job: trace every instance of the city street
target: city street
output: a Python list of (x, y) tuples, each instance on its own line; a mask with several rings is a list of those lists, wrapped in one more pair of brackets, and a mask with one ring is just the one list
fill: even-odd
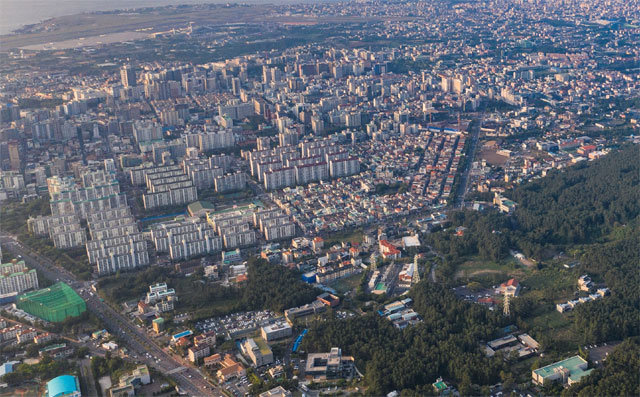
[(41, 256), (24, 246), (12, 235), (0, 235), (0, 242), (9, 251), (15, 255), (20, 255), (27, 265), (38, 270), (47, 278), (53, 281), (61, 281), (66, 283), (85, 299), (88, 310), (102, 320), (109, 331), (126, 343), (131, 352), (136, 355), (138, 360), (166, 375), (171, 377), (177, 384), (181, 391), (191, 396), (225, 396), (222, 392), (215, 388), (194, 368), (184, 366), (154, 343), (148, 336), (138, 329), (123, 316), (93, 294), (88, 291), (90, 283), (79, 281), (70, 273), (64, 269), (58, 268), (47, 259)]
[(477, 124), (473, 126), (471, 133), (471, 146), (467, 155), (466, 164), (465, 168), (459, 176), (460, 182), (454, 202), (456, 207), (464, 207), (464, 199), (469, 189), (468, 182), (470, 170), (474, 161), (481, 128), (484, 120), (484, 114), (477, 122)]

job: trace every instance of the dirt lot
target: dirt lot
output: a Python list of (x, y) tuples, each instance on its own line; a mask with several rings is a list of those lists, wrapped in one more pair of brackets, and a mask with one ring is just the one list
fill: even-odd
[(488, 164), (502, 166), (508, 161), (508, 157), (497, 154), (495, 149), (483, 148), (480, 154), (480, 158), (486, 160)]

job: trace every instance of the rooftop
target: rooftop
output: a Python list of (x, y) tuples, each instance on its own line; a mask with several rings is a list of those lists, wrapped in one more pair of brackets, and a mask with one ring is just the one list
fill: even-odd
[(266, 342), (261, 338), (255, 338), (253, 339), (260, 350), (260, 354), (266, 355), (272, 353), (271, 349), (270, 348)]
[(565, 368), (570, 371), (571, 377), (578, 376), (582, 372), (586, 372), (579, 367), (587, 363), (582, 357), (578, 356), (574, 356), (564, 360), (554, 363), (538, 369), (534, 371), (536, 374), (545, 378), (554, 374), (557, 368)]
[(47, 384), (47, 391), (45, 395), (47, 397), (53, 397), (62, 396), (80, 391), (79, 390), (77, 377), (70, 375), (62, 375), (50, 380)]

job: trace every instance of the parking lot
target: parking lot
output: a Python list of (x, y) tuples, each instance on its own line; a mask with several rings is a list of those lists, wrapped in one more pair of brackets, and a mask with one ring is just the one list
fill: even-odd
[(621, 342), (611, 342), (609, 343), (604, 343), (600, 345), (588, 345), (584, 346), (585, 350), (589, 352), (589, 360), (597, 366), (601, 366), (604, 362), (609, 353), (614, 350), (615, 346)]
[(219, 335), (233, 336), (245, 332), (250, 332), (260, 327), (260, 326), (274, 322), (279, 316), (267, 309), (262, 311), (256, 311), (236, 313), (220, 317), (216, 317), (201, 321), (195, 324), (196, 329), (202, 332), (214, 331)]
[(243, 397), (249, 394), (249, 387), (252, 385), (245, 375), (244, 377), (238, 379), (234, 379), (224, 383), (222, 387), (236, 397)]
[(477, 302), (481, 298), (487, 298), (495, 295), (495, 289), (484, 289), (477, 291), (472, 291), (465, 286), (458, 286), (460, 287), (451, 288), (456, 296), (461, 299), (473, 302)]

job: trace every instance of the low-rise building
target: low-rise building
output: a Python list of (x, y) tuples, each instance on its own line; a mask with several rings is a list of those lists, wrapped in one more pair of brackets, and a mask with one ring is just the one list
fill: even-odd
[(32, 342), (35, 337), (36, 337), (37, 333), (36, 329), (30, 328), (28, 329), (24, 329), (20, 332), (16, 336), (18, 344), (19, 343)]
[(314, 302), (298, 307), (285, 310), (285, 316), (288, 321), (292, 323), (298, 318), (326, 311), (327, 307), (326, 305), (319, 301), (314, 301)]
[(151, 383), (151, 378), (149, 370), (147, 365), (138, 365), (131, 373), (124, 375), (119, 379), (119, 383), (121, 386), (128, 385), (132, 385), (136, 386), (141, 385), (146, 385)]
[(269, 390), (259, 394), (259, 397), (291, 397), (292, 393), (280, 386), (277, 387)]
[(211, 367), (221, 362), (222, 362), (222, 357), (219, 353), (215, 353), (217, 354), (214, 354), (204, 358), (203, 362), (204, 362), (205, 367)]
[(379, 243), (379, 250), (381, 255), (386, 259), (396, 259), (400, 258), (401, 254), (401, 252), (392, 244), (386, 240), (380, 240)]
[(497, 292), (506, 296), (507, 295), (512, 297), (516, 297), (518, 296), (521, 289), (521, 287), (518, 280), (512, 278), (506, 282), (501, 284)]
[(305, 374), (309, 377), (320, 380), (342, 378), (348, 379), (352, 377), (355, 369), (354, 358), (350, 356), (342, 356), (341, 348), (333, 347), (330, 352), (324, 353), (312, 353), (308, 354), (305, 366)]
[(287, 322), (282, 321), (272, 324), (266, 325), (261, 328), (261, 334), (262, 338), (266, 341), (271, 341), (288, 337), (292, 335), (292, 328)]
[(194, 345), (197, 346), (204, 346), (215, 347), (217, 342), (216, 338), (217, 338), (215, 331), (209, 331), (194, 337)]
[(51, 356), (51, 357), (56, 359), (60, 359), (68, 357), (72, 355), (74, 351), (73, 347), (65, 345), (67, 343), (57, 344), (51, 345), (39, 350), (39, 356), (41, 357), (45, 355)]
[(557, 381), (566, 386), (579, 382), (582, 378), (589, 375), (593, 369), (588, 369), (588, 362), (581, 357), (577, 355), (546, 366), (532, 371), (532, 379), (535, 384), (543, 386), (547, 383)]
[(53, 335), (52, 334), (48, 332), (44, 332), (44, 333), (35, 336), (34, 339), (34, 343), (37, 344), (44, 344), (52, 340), (53, 339)]
[(231, 379), (238, 378), (246, 376), (246, 371), (244, 367), (239, 363), (229, 354), (226, 354), (224, 358), (220, 364), (222, 368), (218, 370), (216, 374), (219, 381), (221, 382), (225, 382)]
[(135, 387), (131, 384), (126, 385), (120, 386), (121, 385), (114, 386), (109, 389), (109, 396), (112, 397), (131, 397), (135, 396)]

